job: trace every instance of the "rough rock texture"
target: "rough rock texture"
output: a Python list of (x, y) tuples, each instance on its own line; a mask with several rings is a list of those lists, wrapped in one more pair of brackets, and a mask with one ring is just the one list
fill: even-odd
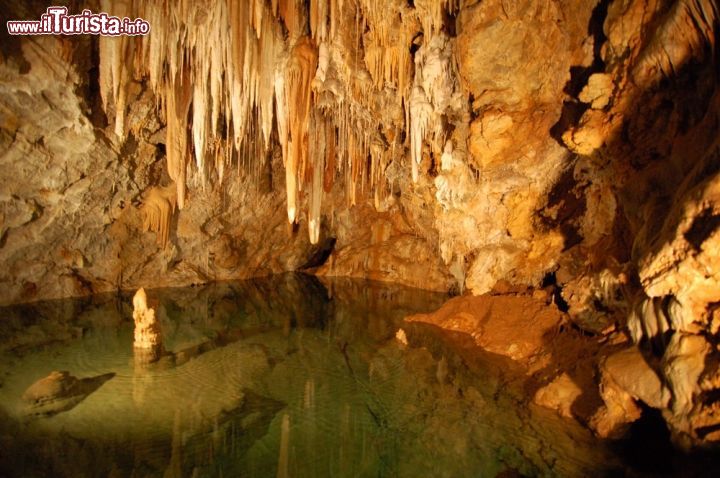
[(550, 383), (537, 391), (534, 397), (534, 402), (542, 406), (556, 410), (561, 416), (569, 418), (573, 417), (571, 408), (573, 404), (582, 394), (582, 390), (572, 379), (567, 373), (562, 373)]
[(555, 306), (548, 306), (546, 301), (528, 296), (492, 296), (486, 295), (474, 297), (458, 297), (451, 299), (438, 310), (430, 314), (422, 314), (406, 317), (406, 321), (430, 323), (447, 330), (469, 333), (477, 345), (486, 351), (505, 356), (518, 361), (526, 361), (546, 350), (545, 344), (562, 323), (563, 315)]
[[(42, 37), (0, 37), (0, 304), (147, 286), (184, 285), (303, 269), (330, 276), (370, 277), (429, 289), (483, 294), (504, 283), (553, 288), (556, 302), (582, 331), (601, 336), (627, 330), (651, 362), (672, 399), (658, 402), (679, 443), (720, 442), (718, 333), (718, 178), (720, 114), (719, 6), (714, 0), (654, 0), (388, 1), (354, 0), (181, 2), (168, 16), (162, 1), (85, 3), (88, 7), (148, 18), (153, 28), (148, 38)], [(477, 317), (465, 325), (484, 328), (482, 336), (512, 337), (528, 320), (493, 321), (489, 328)], [(45, 6), (1, 1), (8, 18), (38, 18)], [(510, 355), (531, 353), (513, 340), (498, 349)], [(645, 401), (619, 382), (617, 392)], [(481, 299), (487, 308), (506, 299)]]
[(160, 325), (155, 315), (155, 309), (148, 307), (146, 293), (144, 289), (140, 288), (133, 297), (133, 319), (135, 323), (133, 347), (141, 349), (162, 349), (162, 337)]
[(92, 378), (78, 379), (66, 371), (53, 371), (46, 377), (40, 379), (31, 385), (24, 393), (21, 398), (25, 405), (25, 414), (31, 416), (45, 416), (54, 415), (72, 409), (114, 375), (113, 373), (98, 376)]
[(661, 381), (654, 369), (649, 365), (639, 349), (633, 346), (609, 356), (601, 362), (600, 371), (602, 377), (600, 387), (602, 397), (605, 404), (592, 418), (591, 425), (600, 436), (620, 438), (626, 430), (626, 425), (640, 418), (641, 410), (637, 403), (638, 400), (652, 407), (661, 409), (668, 406), (671, 394)]

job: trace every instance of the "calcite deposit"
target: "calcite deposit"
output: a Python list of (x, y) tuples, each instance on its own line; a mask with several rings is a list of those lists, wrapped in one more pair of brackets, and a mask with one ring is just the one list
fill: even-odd
[(134, 340), (133, 344), (135, 349), (147, 349), (154, 350), (162, 348), (162, 336), (160, 324), (155, 314), (155, 310), (147, 306), (147, 297), (144, 289), (140, 288), (133, 297), (133, 319), (135, 324), (134, 333)]
[[(189, 2), (88, 0), (71, 5), (149, 21), (149, 35), (110, 37), (0, 34), (0, 305), (153, 286), (178, 286), (299, 271), (325, 276), (363, 277), (463, 295), (471, 314), (435, 320), (438, 325), (471, 335), (476, 346), (522, 361), (550, 356), (547, 338), (562, 327), (585, 336), (594, 353), (580, 379), (567, 370), (545, 371), (537, 387), (573, 391), (563, 372), (585, 392), (592, 376), (606, 403), (590, 422), (609, 436), (637, 417), (643, 405), (661, 410), (676, 442), (690, 446), (720, 442), (719, 296), (720, 162), (720, 8), (715, 0), (482, 0), (270, 0)], [(46, 6), (0, 2), (7, 18), (38, 19)], [(614, 359), (618, 347), (633, 350), (633, 360)], [(631, 383), (636, 373), (646, 382), (641, 394)], [(506, 284), (525, 293), (498, 293)], [(543, 361), (538, 359), (529, 373), (541, 373)], [(568, 416), (575, 412), (541, 399)], [(451, 301), (438, 317), (458, 305)]]

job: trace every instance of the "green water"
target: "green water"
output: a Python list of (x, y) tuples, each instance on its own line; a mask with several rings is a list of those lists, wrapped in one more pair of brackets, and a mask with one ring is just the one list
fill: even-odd
[[(527, 403), (518, 374), (505, 360), (474, 358), (471, 365), (432, 328), (402, 323), (404, 315), (438, 309), (447, 296), (370, 282), (346, 280), (324, 281), (300, 275), (286, 275), (266, 279), (193, 288), (148, 291), (162, 325), (166, 355), (152, 364), (133, 355), (131, 296), (104, 295), (82, 300), (58, 301), (0, 310), (0, 476), (163, 476), (353, 477), (498, 476), (600, 476), (622, 468), (609, 448), (576, 423)], [(28, 387), (54, 370), (66, 370), (80, 379), (104, 378), (93, 391), (71, 409), (49, 416), (34, 416), (20, 397)], [(394, 339), (398, 326), (405, 329), (411, 345), (405, 347)]]

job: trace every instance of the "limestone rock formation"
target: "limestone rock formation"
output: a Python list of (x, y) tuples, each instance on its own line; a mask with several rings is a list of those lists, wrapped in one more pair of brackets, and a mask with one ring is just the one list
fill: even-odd
[(547, 385), (539, 389), (536, 393), (533, 400), (537, 404), (557, 411), (561, 416), (569, 418), (573, 417), (572, 410), (572, 405), (582, 394), (582, 390), (572, 379), (567, 373), (562, 373)]
[(155, 315), (155, 310), (147, 306), (147, 298), (144, 289), (140, 288), (133, 297), (133, 318), (135, 323), (134, 334), (134, 347), (137, 349), (149, 349), (154, 350), (162, 348), (162, 337), (160, 325)]
[(435, 312), (428, 314), (420, 314), (407, 317), (406, 321), (430, 323), (447, 330), (462, 332), (470, 335), (478, 346), (489, 352), (505, 356), (517, 361), (525, 361), (534, 358), (547, 350), (546, 342), (563, 321), (563, 314), (553, 305), (548, 305), (544, 300), (528, 296), (486, 296), (473, 297), (458, 297), (450, 300)]
[(91, 378), (79, 379), (73, 376), (67, 371), (53, 371), (47, 376), (33, 383), (23, 394), (21, 398), (25, 405), (25, 413), (30, 416), (49, 416), (69, 410), (76, 406), (105, 382), (112, 378), (115, 374), (106, 374)]
[[(632, 337), (671, 396), (670, 402), (640, 395), (616, 377), (606, 399), (633, 416), (636, 399), (661, 409), (679, 442), (720, 442), (718, 333), (718, 177), (720, 114), (719, 57), (720, 8), (715, 0), (556, 0), (480, 1), (272, 0), (185, 2), (103, 2), (78, 3), (116, 15), (145, 18), (151, 25), (151, 35), (109, 37), (44, 35), (28, 37), (0, 34), (0, 305), (148, 286), (177, 286), (303, 270), (321, 275), (364, 277), (435, 290), (482, 295), (505, 283), (551, 291), (554, 302), (579, 329), (601, 341), (609, 329)], [(559, 323), (563, 314), (527, 296), (468, 298), (469, 312), (453, 302), (433, 321), (473, 334), (479, 346), (523, 361), (542, 355), (543, 337)], [(43, 5), (0, 1), (7, 18), (39, 19)]]
[(637, 402), (640, 401), (652, 407), (661, 409), (668, 406), (670, 399), (670, 392), (662, 382), (656, 371), (649, 365), (639, 349), (633, 346), (624, 350), (617, 352), (603, 360), (600, 366), (601, 379), (600, 390), (605, 405), (592, 418), (591, 425), (600, 436), (618, 438), (622, 437), (627, 425), (640, 418), (641, 410)]

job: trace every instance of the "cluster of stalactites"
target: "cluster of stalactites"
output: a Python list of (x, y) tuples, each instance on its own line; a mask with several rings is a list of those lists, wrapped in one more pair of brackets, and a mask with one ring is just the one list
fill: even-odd
[[(288, 221), (298, 221), (300, 194), (308, 184), (309, 232), (313, 244), (319, 239), (322, 196), (339, 172), (345, 179), (349, 204), (356, 203), (358, 191), (378, 186), (400, 135), (393, 134), (391, 144), (378, 132), (383, 128), (370, 116), (362, 63), (369, 71), (365, 75), (377, 92), (390, 87), (407, 110), (413, 105), (411, 42), (414, 34), (405, 25), (426, 17), (421, 23), (434, 36), (441, 30), (443, 12), (455, 8), (456, 0), (416, 0), (417, 12), (403, 1), (357, 0), (292, 0), (210, 0), (206, 2), (154, 0), (101, 0), (101, 9), (116, 16), (146, 19), (152, 26), (152, 34), (142, 37), (103, 37), (100, 41), (100, 90), (105, 110), (114, 113), (114, 131), (120, 139), (126, 135), (125, 114), (129, 82), (146, 78), (166, 123), (166, 143), (168, 174), (175, 184), (178, 209), (185, 207), (187, 183), (204, 185), (215, 176), (221, 182), (233, 154), (257, 157), (258, 166), (270, 146), (273, 122), (276, 126), (286, 172)], [(412, 138), (414, 170), (428, 120), (418, 108), (405, 116)], [(355, 59), (338, 60), (337, 49), (348, 48), (342, 29), (349, 18), (355, 18)], [(153, 223), (150, 228), (158, 231), (164, 244), (167, 234)]]

